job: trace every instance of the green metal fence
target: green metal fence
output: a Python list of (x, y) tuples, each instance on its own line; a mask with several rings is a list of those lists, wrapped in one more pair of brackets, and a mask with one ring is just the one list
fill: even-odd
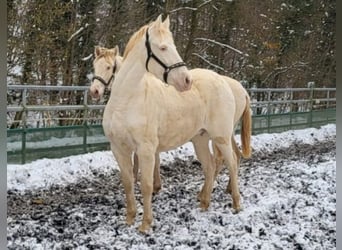
[[(251, 106), (253, 110), (253, 134), (264, 133), (269, 133), (280, 132), (292, 129), (301, 129), (309, 127), (319, 127), (322, 125), (336, 122), (336, 88), (315, 88), (312, 86), (308, 88), (257, 89), (250, 89), (248, 90), (252, 100)], [(261, 94), (265, 97), (262, 101), (256, 100), (254, 98)]]
[[(21, 91), (22, 103), (7, 106), (8, 125), (18, 122), (17, 128), (7, 129), (7, 155), (8, 163), (24, 163), (43, 158), (56, 158), (83, 153), (109, 149), (109, 144), (103, 133), (101, 120), (104, 104), (94, 104), (88, 98), (88, 87), (38, 86), (20, 85), (22, 86), (8, 86), (8, 90)], [(282, 89), (248, 89), (252, 100), (251, 105), (253, 113), (253, 134), (280, 132), (292, 129), (300, 129), (310, 127), (318, 127), (325, 124), (336, 122), (336, 88), (312, 88)], [(30, 90), (34, 94), (32, 99), (37, 100), (37, 95), (52, 98), (49, 93), (53, 92), (61, 97), (61, 92), (66, 91), (78, 92), (81, 100), (78, 105), (68, 105), (61, 103), (56, 103), (48, 105), (37, 105), (31, 98)], [(54, 117), (60, 110), (69, 116)], [(20, 111), (22, 115), (18, 121), (12, 118)], [(68, 125), (61, 126), (57, 125), (61, 120), (68, 121)], [(37, 118), (31, 118), (34, 113)], [(239, 125), (236, 132), (239, 133)]]

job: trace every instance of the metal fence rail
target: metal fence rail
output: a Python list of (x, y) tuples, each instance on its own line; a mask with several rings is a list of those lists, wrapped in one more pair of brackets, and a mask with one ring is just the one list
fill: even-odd
[[(99, 150), (109, 149), (109, 144), (103, 133), (101, 122), (105, 103), (94, 103), (88, 96), (89, 86), (54, 86), (8, 85), (8, 99), (12, 96), (20, 96), (20, 102), (10, 99), (7, 108), (7, 155), (9, 163), (23, 163), (45, 157), (51, 158), (83, 153)], [(336, 88), (311, 88), (260, 89), (254, 88), (248, 89), (251, 99), (251, 106), (253, 113), (253, 134), (279, 132), (291, 129), (299, 129), (309, 127), (317, 127), (329, 123), (336, 123)], [(239, 125), (236, 131), (239, 132)]]
[[(266, 89), (257, 89), (255, 88), (247, 89), (252, 99), (251, 106), (253, 110), (253, 134), (262, 133), (279, 132), (290, 129), (299, 129), (309, 127), (317, 127), (324, 124), (336, 122), (336, 88), (315, 88), (313, 86), (306, 88), (288, 88)], [(260, 96), (264, 98), (260, 101)]]

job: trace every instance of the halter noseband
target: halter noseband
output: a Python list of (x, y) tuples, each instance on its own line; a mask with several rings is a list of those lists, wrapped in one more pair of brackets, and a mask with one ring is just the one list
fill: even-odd
[(160, 65), (164, 68), (164, 71), (163, 78), (166, 84), (167, 82), (168, 75), (171, 70), (180, 67), (185, 66), (187, 65), (183, 62), (176, 63), (170, 66), (166, 66), (152, 51), (149, 39), (148, 28), (146, 31), (146, 39), (145, 44), (147, 51), (146, 68), (147, 71), (149, 71), (148, 68), (148, 64), (150, 59), (152, 58)]
[(103, 85), (107, 87), (108, 85), (109, 87), (109, 84), (113, 81), (115, 72), (116, 70), (117, 65), (116, 64), (116, 60), (114, 65), (112, 74), (110, 78), (107, 82), (101, 77), (100, 76), (96, 76), (96, 75), (92, 77), (92, 83), (95, 79), (100, 81)]

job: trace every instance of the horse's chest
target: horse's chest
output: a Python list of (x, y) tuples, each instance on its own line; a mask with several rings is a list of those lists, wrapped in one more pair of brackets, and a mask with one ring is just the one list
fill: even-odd
[(149, 133), (149, 130), (151, 130), (152, 126), (147, 126), (148, 123), (146, 117), (141, 115), (141, 113), (135, 112), (113, 112), (111, 118), (112, 119), (108, 119), (108, 123), (105, 128), (104, 128), (113, 140), (124, 140), (126, 141), (131, 139), (132, 141), (136, 140), (134, 138), (138, 136), (142, 136), (146, 133)]

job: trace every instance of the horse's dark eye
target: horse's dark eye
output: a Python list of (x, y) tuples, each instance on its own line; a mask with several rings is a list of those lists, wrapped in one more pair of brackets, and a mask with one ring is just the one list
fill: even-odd
[(162, 45), (161, 47), (160, 45), (160, 50), (162, 51), (166, 51), (167, 50), (167, 46), (166, 45)]
[(107, 70), (110, 70), (110, 66), (107, 66)]

